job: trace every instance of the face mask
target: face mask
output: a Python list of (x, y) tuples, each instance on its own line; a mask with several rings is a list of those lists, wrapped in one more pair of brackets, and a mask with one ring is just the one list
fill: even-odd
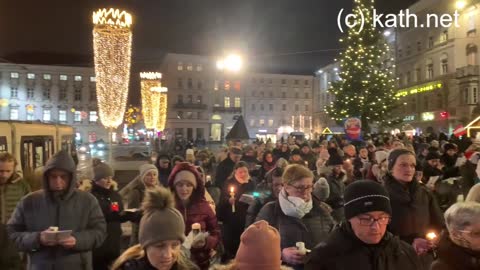
[(297, 197), (287, 196), (284, 187), (280, 192), (279, 196), (279, 200), (280, 206), (285, 215), (301, 219), (302, 218), (308, 213), (310, 212), (313, 206), (312, 199), (307, 202), (306, 202), (301, 198)]

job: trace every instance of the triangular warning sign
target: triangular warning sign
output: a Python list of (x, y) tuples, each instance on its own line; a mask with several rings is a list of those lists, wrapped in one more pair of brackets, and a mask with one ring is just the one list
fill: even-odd
[(331, 130), (327, 127), (323, 130), (322, 134), (333, 134)]

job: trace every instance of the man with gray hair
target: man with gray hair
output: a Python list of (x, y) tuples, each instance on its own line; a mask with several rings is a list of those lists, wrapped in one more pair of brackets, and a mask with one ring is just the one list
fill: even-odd
[(480, 204), (476, 202), (461, 202), (453, 205), (446, 211), (444, 215), (448, 232), (442, 236), (438, 245), (438, 258), (431, 265), (431, 270), (452, 270), (456, 269), (469, 270), (480, 269)]

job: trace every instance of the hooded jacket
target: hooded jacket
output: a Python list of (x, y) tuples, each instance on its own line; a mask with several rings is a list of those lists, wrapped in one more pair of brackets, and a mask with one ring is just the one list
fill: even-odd
[[(92, 194), (75, 189), (76, 178), (75, 173), (76, 166), (70, 155), (65, 151), (58, 151), (45, 165), (43, 177), (43, 189), (29, 194), (20, 201), (7, 225), (7, 229), (10, 237), (14, 242), (19, 250), (29, 254), (29, 270), (52, 270), (57, 269), (80, 270), (88, 270), (92, 269), (91, 251), (101, 245), (105, 238), (106, 230), (106, 223), (98, 202)], [(40, 233), (52, 226), (56, 226), (61, 230), (72, 230), (72, 235), (76, 240), (75, 246), (69, 250), (60, 246), (47, 247), (40, 244)], [(70, 181), (64, 195), (56, 196), (49, 191), (47, 175), (51, 169), (59, 169), (70, 173)]]
[(169, 178), (169, 186), (173, 193), (176, 194), (175, 190), (174, 181), (176, 176), (180, 171), (187, 170), (195, 175), (197, 186), (193, 191), (189, 201), (187, 205), (184, 205), (175, 194), (175, 207), (183, 216), (185, 223), (185, 235), (189, 235), (193, 223), (200, 223), (202, 232), (208, 232), (209, 236), (207, 237), (205, 246), (201, 248), (190, 248), (192, 260), (202, 269), (208, 269), (210, 256), (211, 251), (216, 249), (220, 241), (220, 228), (217, 221), (217, 218), (210, 205), (205, 198), (205, 189), (204, 184), (196, 168), (188, 164), (180, 164), (175, 166)]
[(353, 269), (370, 270), (391, 270), (422, 269), (416, 254), (412, 247), (387, 231), (381, 241), (375, 245), (367, 245), (356, 237), (351, 227), (350, 223), (343, 223), (335, 229), (325, 242), (321, 243), (315, 247), (307, 258), (304, 270), (349, 270)]

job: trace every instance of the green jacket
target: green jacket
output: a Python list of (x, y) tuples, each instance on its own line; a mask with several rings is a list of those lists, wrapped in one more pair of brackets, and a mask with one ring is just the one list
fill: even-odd
[(0, 223), (6, 224), (13, 212), (18, 202), (26, 195), (31, 192), (30, 186), (23, 180), (21, 176), (15, 173), (5, 185), (0, 185)]

